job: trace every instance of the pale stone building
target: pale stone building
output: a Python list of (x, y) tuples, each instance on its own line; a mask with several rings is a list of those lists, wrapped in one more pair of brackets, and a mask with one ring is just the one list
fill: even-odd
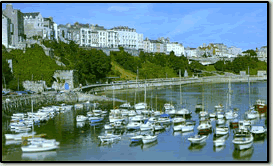
[(53, 88), (57, 90), (70, 90), (75, 88), (79, 86), (78, 77), (78, 75), (76, 71), (74, 70), (56, 70), (53, 76), (57, 81), (54, 81), (52, 87)]
[(34, 36), (41, 36), (39, 37), (44, 38), (44, 19), (41, 14), (40, 12), (34, 12), (32, 13), (24, 13), (24, 23), (25, 33), (27, 38), (32, 38)]
[(17, 48), (24, 40), (25, 33), (24, 30), (24, 21), (23, 14), (20, 10), (14, 9), (13, 8), (12, 4), (7, 4), (6, 7), (6, 9), (2, 10), (2, 14), (3, 14), (10, 19), (11, 25), (11, 44), (9, 44), (13, 47)]
[(13, 24), (11, 24), (11, 20), (6, 16), (3, 13), (2, 16), (2, 43), (6, 48), (10, 48), (9, 47), (12, 43), (12, 35), (13, 31), (12, 27), (13, 29)]

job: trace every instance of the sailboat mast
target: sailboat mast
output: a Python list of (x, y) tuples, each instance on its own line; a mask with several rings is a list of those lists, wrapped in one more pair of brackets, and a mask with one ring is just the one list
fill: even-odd
[(156, 96), (156, 112), (157, 110), (157, 94)]
[(179, 73), (180, 81), (180, 103), (182, 106), (182, 100), (181, 87), (181, 69), (179, 69)]
[(113, 109), (115, 109), (115, 99), (114, 86), (114, 82), (113, 84)]
[(231, 109), (231, 86), (230, 77), (229, 79), (229, 94), (228, 92), (229, 96), (229, 109)]
[(146, 78), (145, 80), (145, 87), (144, 85), (145, 89), (144, 100), (144, 103), (146, 103)]
[(250, 83), (249, 76), (250, 78), (249, 71), (249, 65), (248, 68), (248, 80), (249, 94), (249, 107), (251, 107), (250, 100)]
[(33, 111), (33, 101), (31, 97), (32, 112), (32, 138), (34, 138), (34, 124)]

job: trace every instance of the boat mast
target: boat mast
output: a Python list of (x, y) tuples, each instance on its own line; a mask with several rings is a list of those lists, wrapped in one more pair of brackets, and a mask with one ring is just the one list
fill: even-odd
[(33, 112), (33, 101), (31, 97), (32, 112), (32, 138), (34, 138), (34, 125)]
[[(136, 82), (136, 86), (138, 85), (137, 83), (138, 75), (138, 68), (137, 66), (137, 71)], [(135, 86), (135, 99), (134, 104), (136, 104), (136, 92), (137, 86), (136, 88)]]
[(250, 77), (249, 72), (249, 65), (248, 68), (248, 80), (249, 94), (249, 107), (251, 107), (250, 100), (250, 84), (249, 75)]
[(145, 89), (144, 100), (144, 103), (146, 103), (146, 78), (145, 80), (145, 87), (144, 85)]
[(115, 99), (114, 86), (114, 81), (113, 83), (113, 109), (115, 109)]
[(180, 104), (182, 107), (182, 99), (181, 86), (181, 69), (179, 69), (179, 73), (180, 83)]
[(230, 76), (229, 78), (229, 94), (228, 92), (229, 96), (229, 109), (231, 109), (231, 87)]

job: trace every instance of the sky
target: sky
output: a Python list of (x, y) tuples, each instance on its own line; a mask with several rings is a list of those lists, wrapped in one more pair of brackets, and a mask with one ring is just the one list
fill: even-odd
[[(76, 22), (82, 23), (97, 24), (108, 29), (118, 26), (127, 26), (136, 29), (136, 33), (142, 33), (145, 39), (146, 37), (155, 41), (159, 37), (169, 37), (172, 42), (177, 42), (181, 43), (186, 47), (196, 48), (204, 43), (223, 43), (229, 47), (234, 46), (243, 50), (260, 48), (267, 45), (267, 3), (12, 3), (14, 9), (19, 9), (22, 13), (33, 12), (40, 12), (43, 17), (53, 17), (53, 21), (59, 24), (73, 24)], [(6, 9), (6, 3), (2, 3), (2, 9)]]

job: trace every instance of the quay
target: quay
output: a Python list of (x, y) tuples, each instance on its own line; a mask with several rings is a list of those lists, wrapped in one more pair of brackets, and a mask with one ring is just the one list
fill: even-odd
[[(240, 76), (234, 75), (229, 77), (227, 76), (222, 76), (218, 76), (187, 78), (182, 78), (180, 82), (180, 78), (158, 79), (152, 79), (135, 81), (126, 81), (110, 84), (95, 84), (87, 86), (80, 88), (73, 89), (73, 91), (68, 91), (64, 93), (48, 92), (44, 92), (40, 94), (9, 96), (2, 96), (2, 114), (9, 116), (16, 112), (25, 112), (29, 108), (30, 110), (31, 99), (33, 100), (34, 108), (43, 106), (50, 105), (65, 103), (74, 103), (88, 101), (111, 101), (114, 99), (104, 96), (94, 95), (89, 93), (94, 93), (112, 90), (120, 90), (140, 88), (149, 87), (156, 87), (174, 85), (180, 85), (200, 83), (224, 83), (228, 81), (230, 77), (232, 82), (248, 82), (248, 76)], [(259, 77), (249, 77), (250, 82), (261, 81), (266, 81), (268, 77)], [(87, 93), (79, 92), (83, 90), (89, 90)], [(115, 101), (125, 102), (124, 101), (117, 99)]]

